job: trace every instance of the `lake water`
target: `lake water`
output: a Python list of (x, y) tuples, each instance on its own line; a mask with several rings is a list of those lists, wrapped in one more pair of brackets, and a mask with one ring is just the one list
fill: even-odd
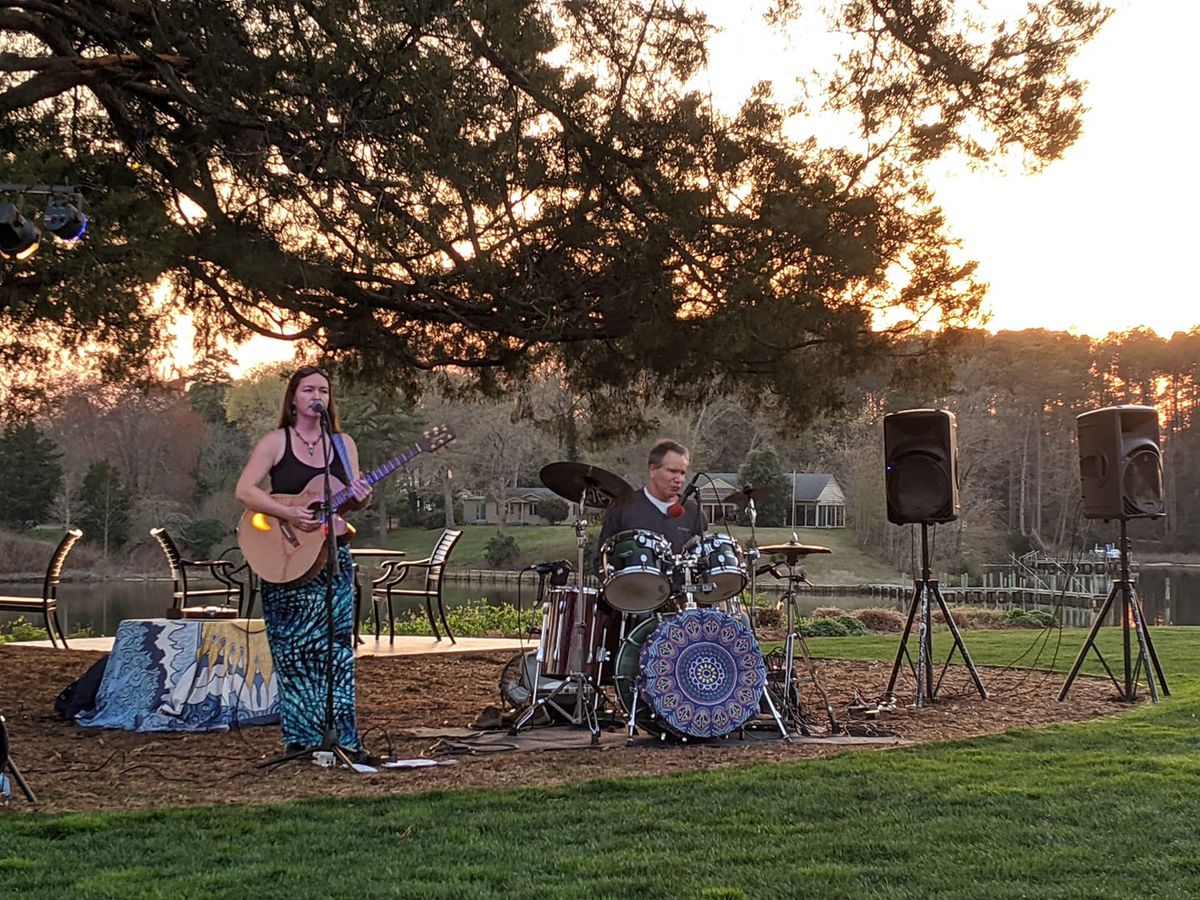
[[(59, 615), (64, 629), (68, 634), (86, 629), (96, 636), (112, 636), (123, 619), (161, 617), (171, 604), (172, 584), (168, 581), (137, 581), (65, 583), (59, 589)], [(492, 606), (507, 603), (527, 609), (536, 601), (536, 578), (528, 577), (519, 584), (511, 582), (484, 584), (447, 581), (444, 588), (444, 598), (448, 607), (473, 602), (486, 602)], [(854, 609), (880, 605), (878, 598), (853, 595), (804, 598), (800, 611), (806, 615), (819, 606), (838, 606), (844, 609)], [(0, 584), (0, 594), (40, 597), (41, 584), (24, 583), (6, 585)], [(424, 606), (415, 600), (398, 598), (394, 601), (397, 618), (409, 611), (419, 611), (423, 615)], [(17, 618), (19, 613), (0, 613), (0, 623), (7, 623)], [(42, 622), (40, 615), (25, 615), (26, 620), (40, 627)], [(370, 604), (364, 600), (363, 619), (371, 616)], [(262, 611), (256, 606), (256, 615)]]
[[(60, 617), (67, 633), (86, 629), (96, 636), (112, 636), (123, 619), (163, 616), (171, 601), (171, 581), (137, 581), (66, 583), (60, 586)], [(1200, 625), (1200, 570), (1153, 569), (1141, 572), (1138, 588), (1149, 622), (1163, 624)], [(444, 594), (448, 606), (481, 601), (490, 604), (510, 603), (528, 609), (536, 599), (536, 579), (531, 576), (521, 582), (518, 597), (518, 584), (511, 582), (484, 584), (447, 581)], [(817, 607), (834, 606), (849, 610), (885, 605), (879, 598), (854, 594), (805, 597), (800, 603), (801, 614), (808, 615)], [(11, 595), (40, 596), (40, 583), (0, 585), (0, 592)], [(396, 614), (424, 609), (416, 601), (396, 600)], [(18, 616), (14, 613), (0, 613), (0, 623), (10, 622)], [(370, 603), (364, 603), (363, 618), (371, 616)], [(28, 620), (40, 626), (40, 616), (26, 616)], [(895, 606), (905, 609), (905, 600)]]

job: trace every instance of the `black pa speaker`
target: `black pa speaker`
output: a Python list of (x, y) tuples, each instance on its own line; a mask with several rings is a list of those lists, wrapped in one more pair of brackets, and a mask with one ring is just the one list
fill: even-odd
[(1077, 416), (1077, 436), (1080, 458), (1082, 513), (1087, 518), (1108, 520), (1164, 516), (1162, 465), (1157, 412), (1153, 407), (1126, 405), (1104, 408)]
[(884, 429), (887, 517), (894, 524), (923, 523), (928, 524), (949, 522), (958, 518), (960, 506), (957, 466), (956, 421), (954, 414), (945, 410), (915, 409), (889, 414), (884, 417)]

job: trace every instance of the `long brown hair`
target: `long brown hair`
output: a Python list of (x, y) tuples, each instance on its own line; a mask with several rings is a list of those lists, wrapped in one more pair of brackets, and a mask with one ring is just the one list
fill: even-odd
[(341, 432), (340, 422), (333, 391), (331, 376), (327, 370), (319, 366), (313, 365), (306, 365), (295, 371), (289, 379), (284, 394), (279, 418), (278, 427), (283, 428), (294, 427), (296, 423), (296, 414), (294, 400), (296, 391), (301, 380), (313, 374), (318, 374), (325, 378), (330, 388), (328, 408), (330, 427), (333, 432)]

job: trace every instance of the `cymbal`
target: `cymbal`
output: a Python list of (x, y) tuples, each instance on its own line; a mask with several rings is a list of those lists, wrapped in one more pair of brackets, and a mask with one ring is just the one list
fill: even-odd
[(792, 564), (801, 557), (812, 554), (828, 554), (832, 552), (830, 548), (818, 545), (808, 545), (790, 541), (785, 543), (764, 545), (757, 548), (761, 554), (781, 554), (785, 556), (788, 564)]
[(727, 496), (720, 502), (734, 504), (743, 508), (747, 506), (749, 501), (752, 497), (756, 499), (769, 495), (774, 492), (774, 488), (770, 486), (755, 487), (751, 485), (747, 485), (742, 489)]
[(586, 507), (606, 508), (621, 503), (633, 494), (633, 488), (621, 477), (601, 468), (576, 462), (565, 461), (547, 464), (540, 471), (539, 476), (544, 485), (559, 496), (571, 502), (579, 502), (582, 496)]

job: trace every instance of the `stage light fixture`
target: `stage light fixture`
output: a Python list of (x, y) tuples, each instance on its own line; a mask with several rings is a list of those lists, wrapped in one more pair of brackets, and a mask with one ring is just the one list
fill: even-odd
[(64, 199), (53, 199), (46, 208), (43, 219), (43, 228), (64, 242), (72, 243), (83, 236), (88, 226), (88, 218), (78, 207)]
[(6, 258), (21, 260), (31, 257), (38, 249), (40, 242), (40, 232), (34, 223), (25, 218), (12, 203), (0, 203), (0, 254)]

